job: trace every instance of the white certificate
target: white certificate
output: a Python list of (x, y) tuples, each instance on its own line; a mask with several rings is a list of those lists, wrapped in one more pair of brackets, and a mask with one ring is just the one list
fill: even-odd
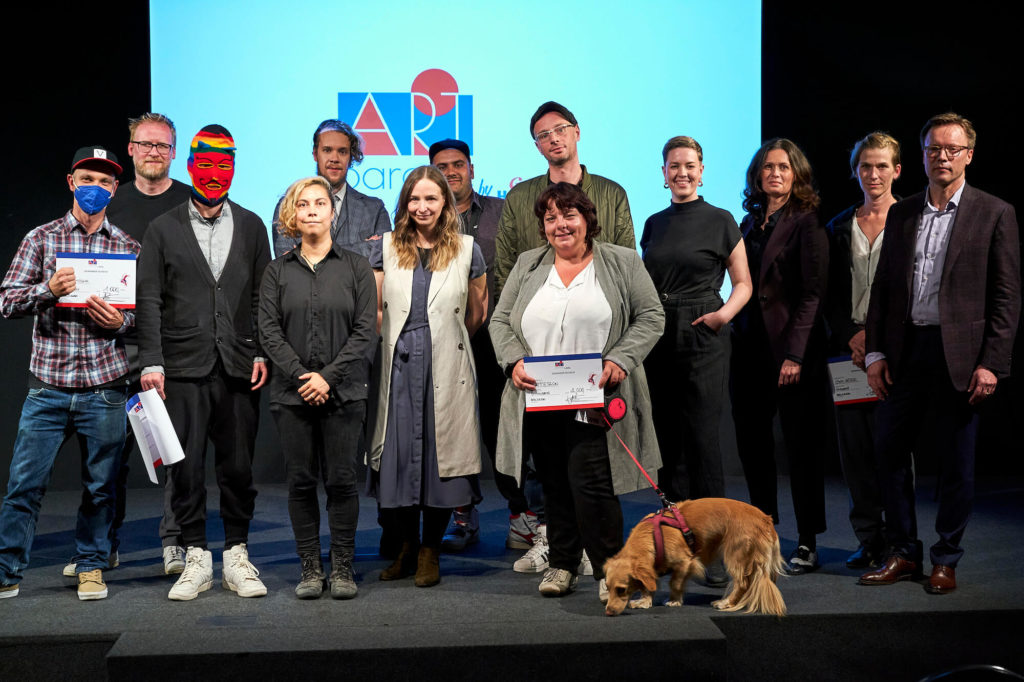
[(113, 254), (57, 252), (56, 257), (56, 269), (71, 267), (75, 273), (75, 291), (58, 299), (57, 307), (86, 307), (88, 298), (95, 294), (114, 308), (123, 309), (135, 308), (136, 258), (135, 254)]
[(155, 388), (134, 395), (126, 405), (129, 422), (134, 432), (149, 477), (152, 483), (158, 483), (154, 467), (176, 463), (184, 459), (184, 453), (163, 402)]
[(524, 369), (527, 375), (536, 380), (536, 390), (526, 392), (526, 412), (554, 410), (600, 408), (604, 406), (604, 391), (598, 385), (602, 372), (603, 365), (601, 355), (597, 353), (556, 356), (524, 357)]
[(877, 397), (868, 384), (866, 372), (853, 364), (849, 358), (831, 358), (828, 365), (832, 384), (833, 401), (837, 405), (844, 405), (877, 401)]

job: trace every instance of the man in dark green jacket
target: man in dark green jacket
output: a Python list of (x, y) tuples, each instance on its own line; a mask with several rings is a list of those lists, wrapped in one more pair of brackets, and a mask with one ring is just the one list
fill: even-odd
[(498, 226), (495, 265), (495, 297), (499, 297), (507, 277), (520, 254), (544, 244), (534, 212), (534, 203), (543, 190), (551, 183), (564, 181), (579, 185), (596, 206), (601, 240), (635, 249), (635, 236), (626, 192), (620, 185), (606, 178), (592, 174), (579, 162), (577, 151), (580, 132), (576, 117), (566, 108), (552, 100), (541, 105), (530, 119), (530, 131), (537, 147), (548, 163), (547, 173), (516, 184), (508, 193)]

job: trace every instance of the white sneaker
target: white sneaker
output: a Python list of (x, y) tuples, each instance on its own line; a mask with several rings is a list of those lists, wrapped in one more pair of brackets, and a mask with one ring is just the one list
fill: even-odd
[(593, 575), (593, 568), (592, 563), (585, 550), (584, 551), (578, 569), (578, 575)]
[[(71, 562), (66, 564), (62, 570), (62, 576), (75, 578), (77, 573), (77, 562)], [(112, 551), (108, 557), (108, 569), (113, 569), (119, 566), (119, 556), (117, 551)]]
[(598, 587), (599, 599), (603, 604), (607, 603), (609, 596), (609, 592), (605, 578), (601, 578), (599, 582)]
[(546, 536), (546, 525), (539, 525), (533, 539), (534, 544), (522, 557), (514, 562), (513, 567), (514, 571), (522, 573), (535, 573), (544, 572), (549, 567), (549, 548)]
[(509, 520), (510, 525), (506, 541), (506, 547), (512, 549), (530, 549), (534, 544), (538, 529), (538, 522), (536, 514), (528, 510), (520, 514), (510, 515)]
[(223, 556), (223, 571), (222, 586), (226, 589), (236, 592), (240, 597), (258, 597), (267, 595), (267, 589), (259, 578), (259, 571), (249, 562), (246, 545), (242, 543), (224, 551)]
[(179, 601), (188, 601), (196, 598), (200, 592), (210, 589), (213, 581), (212, 556), (211, 552), (198, 547), (188, 547), (185, 560), (185, 566), (180, 576), (168, 594), (169, 599)]
[(179, 574), (185, 569), (185, 549), (179, 546), (165, 546), (163, 549), (163, 567), (166, 575)]

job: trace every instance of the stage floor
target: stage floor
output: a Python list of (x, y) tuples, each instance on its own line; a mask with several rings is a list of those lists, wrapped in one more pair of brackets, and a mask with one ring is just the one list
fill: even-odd
[[(442, 584), (430, 589), (415, 588), (411, 578), (382, 584), (377, 577), (387, 562), (376, 555), (379, 536), (373, 499), (361, 498), (356, 565), (359, 596), (352, 601), (299, 601), (292, 592), (299, 572), (288, 516), (285, 486), (261, 486), (248, 551), (270, 593), (262, 599), (243, 599), (220, 587), (221, 526), (214, 512), (210, 522), (215, 572), (215, 586), (190, 603), (171, 602), (165, 597), (174, 579), (163, 575), (157, 528), (162, 492), (155, 488), (131, 490), (118, 568), (104, 573), (111, 595), (104, 601), (78, 602), (74, 580), (61, 577), (61, 568), (72, 553), (77, 493), (57, 492), (46, 496), (20, 597), (0, 601), (0, 679), (150, 679), (167, 674), (272, 679), (309, 673), (359, 675), (362, 679), (463, 679), (632, 678), (644, 671), (656, 678), (737, 679), (916, 679), (962, 663), (995, 663), (1024, 673), (1024, 654), (1014, 633), (1024, 610), (1022, 480), (979, 480), (975, 509), (964, 543), (967, 552), (958, 569), (959, 590), (944, 596), (928, 595), (919, 583), (907, 582), (887, 587), (861, 587), (843, 561), (856, 544), (846, 518), (846, 496), (841, 480), (828, 480), (829, 531), (819, 537), (820, 572), (780, 580), (790, 615), (783, 619), (716, 612), (709, 605), (722, 591), (690, 583), (683, 608), (658, 607), (613, 618), (604, 617), (594, 580), (582, 577), (578, 592), (562, 599), (545, 599), (536, 591), (540, 576), (514, 573), (510, 565), (522, 553), (504, 548), (508, 513), (490, 481), (484, 481), (480, 542), (459, 555), (442, 555)], [(934, 479), (919, 480), (919, 522), (926, 547), (932, 541)], [(650, 490), (622, 497), (627, 529), (658, 505)], [(780, 478), (782, 554), (792, 551), (796, 537), (786, 478)], [(729, 478), (729, 495), (745, 500), (743, 479)], [(656, 602), (666, 598), (667, 580), (663, 580)], [(209, 489), (209, 504), (216, 508), (217, 490)]]

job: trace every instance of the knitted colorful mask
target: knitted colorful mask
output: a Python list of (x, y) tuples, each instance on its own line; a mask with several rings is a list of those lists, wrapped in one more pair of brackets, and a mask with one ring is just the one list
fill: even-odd
[(235, 150), (234, 141), (227, 129), (219, 125), (213, 124), (203, 127), (192, 140), (187, 166), (188, 171), (192, 179), (193, 188), (192, 195), (196, 200), (208, 206), (216, 206), (226, 199), (234, 174), (234, 158)]

